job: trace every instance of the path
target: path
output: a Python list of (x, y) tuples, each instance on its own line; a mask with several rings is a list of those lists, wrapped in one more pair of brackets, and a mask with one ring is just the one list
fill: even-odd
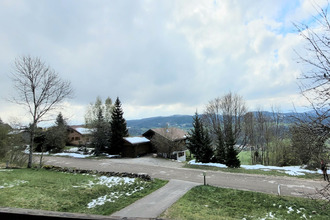
[(146, 218), (156, 218), (168, 208), (173, 204), (182, 196), (192, 188), (200, 184), (178, 180), (170, 180), (169, 183), (155, 192), (139, 200), (127, 207), (119, 211), (112, 214), (111, 216), (117, 218), (129, 217)]

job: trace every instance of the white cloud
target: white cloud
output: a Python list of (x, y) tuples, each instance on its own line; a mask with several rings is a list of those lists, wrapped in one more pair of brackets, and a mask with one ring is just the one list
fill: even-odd
[[(229, 91), (237, 92), (253, 105), (270, 106), (272, 101), (287, 103), (287, 97), (297, 96), (298, 90), (296, 78), (300, 73), (302, 67), (297, 65), (293, 49), (301, 50), (301, 39), (291, 23), (298, 21), (310, 21), (313, 10), (309, 0), (235, 1), (228, 0), (204, 1), (68, 1), (22, 1), (1, 1), (0, 6), (0, 24), (2, 28), (0, 35), (0, 69), (0, 87), (6, 90), (2, 98), (7, 98), (8, 94), (13, 94), (11, 83), (8, 77), (14, 57), (25, 54), (41, 57), (64, 78), (71, 81), (76, 94), (75, 98), (65, 105), (68, 109), (63, 110), (72, 121), (83, 122), (84, 108), (99, 95), (104, 98), (109, 96), (114, 99), (119, 96), (123, 104), (125, 115), (129, 118), (138, 118), (160, 115), (183, 114), (193, 114), (197, 108), (202, 113), (202, 108), (208, 101)], [(14, 110), (15, 106), (8, 107), (4, 99), (0, 103), (0, 117), (5, 121), (13, 111), (19, 116), (23, 113)], [(297, 103), (302, 103), (301, 99), (297, 97)]]

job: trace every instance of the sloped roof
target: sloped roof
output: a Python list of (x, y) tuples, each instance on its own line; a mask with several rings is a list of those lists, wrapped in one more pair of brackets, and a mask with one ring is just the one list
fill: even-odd
[(130, 143), (133, 144), (145, 143), (150, 142), (150, 140), (144, 137), (124, 137), (125, 140)]
[(70, 126), (71, 128), (75, 130), (79, 133), (83, 135), (88, 135), (93, 133), (93, 129), (86, 128), (82, 126)]
[(75, 130), (84, 135), (88, 134), (92, 134), (93, 130), (91, 129), (80, 127), (78, 128), (75, 129)]
[(181, 129), (173, 127), (169, 127), (171, 128), (159, 128), (149, 129), (156, 133), (172, 141), (182, 140), (187, 138), (187, 132)]

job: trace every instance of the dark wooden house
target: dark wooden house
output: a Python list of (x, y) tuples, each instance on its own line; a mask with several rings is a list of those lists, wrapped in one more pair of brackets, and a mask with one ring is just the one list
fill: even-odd
[(186, 156), (185, 155), (186, 146), (187, 132), (181, 129), (173, 127), (169, 127), (171, 128), (160, 128), (150, 129), (142, 135), (151, 141), (152, 148), (153, 152), (155, 152), (159, 155), (166, 158), (170, 158), (182, 161), (185, 161)]

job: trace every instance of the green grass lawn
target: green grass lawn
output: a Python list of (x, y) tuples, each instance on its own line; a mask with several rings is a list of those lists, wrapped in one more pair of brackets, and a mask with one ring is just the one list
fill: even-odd
[(288, 197), (282, 197), (260, 193), (245, 191), (220, 188), (209, 186), (197, 186), (187, 193), (171, 207), (160, 216), (163, 218), (178, 219), (227, 219), (225, 220), (234, 219), (289, 219), (330, 219), (329, 206), (327, 208), (325, 201), (318, 201), (307, 199)]
[[(148, 182), (137, 179), (129, 184), (125, 183), (123, 179), (117, 184), (109, 183), (105, 184), (106, 179), (102, 179), (98, 176), (78, 174), (72, 174), (45, 170), (23, 169), (0, 169), (0, 207), (10, 207), (47, 210), (52, 211), (70, 212), (105, 215), (108, 215), (123, 208), (161, 187), (165, 185), (167, 181), (160, 180), (156, 179), (150, 182)], [(102, 205), (104, 199), (109, 200)]]
[(251, 152), (249, 151), (241, 151), (238, 155), (238, 157), (241, 163), (241, 165), (249, 165), (253, 164), (251, 162)]

